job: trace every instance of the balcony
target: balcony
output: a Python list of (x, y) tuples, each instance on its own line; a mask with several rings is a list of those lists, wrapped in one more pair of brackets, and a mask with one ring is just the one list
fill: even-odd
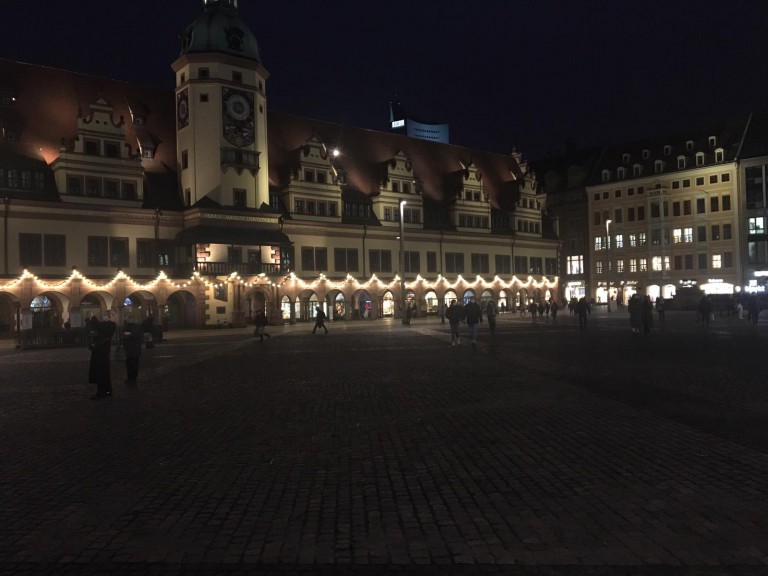
[(257, 263), (204, 262), (178, 264), (174, 271), (176, 277), (191, 277), (196, 269), (200, 275), (207, 276), (227, 276), (235, 272), (242, 276), (249, 276), (263, 274), (270, 276), (280, 276), (288, 273), (288, 269), (279, 264)]

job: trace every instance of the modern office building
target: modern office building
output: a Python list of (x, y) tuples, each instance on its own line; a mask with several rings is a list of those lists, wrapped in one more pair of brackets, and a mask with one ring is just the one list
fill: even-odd
[(405, 135), (409, 137), (447, 144), (450, 142), (450, 135), (449, 124), (445, 123), (429, 122), (408, 115), (402, 105), (398, 102), (390, 102), (390, 128), (391, 132)]
[(545, 299), (557, 293), (557, 241), (543, 213), (535, 182), (519, 152), (506, 156), (410, 137), (271, 112), (268, 107), (267, 73), (254, 35), (238, 14), (237, 0), (205, 0), (200, 16), (183, 32), (181, 52), (173, 64), (175, 90), (167, 91), (25, 63), (0, 59), (0, 193), (3, 215), (0, 225), (0, 333), (83, 325), (89, 316), (111, 313), (121, 320), (153, 315), (174, 328), (246, 324), (257, 309), (265, 309), (273, 322), (309, 320), (319, 305), (334, 319), (397, 317), (405, 300), (421, 314), (432, 314), (441, 300), (490, 297), (509, 307), (529, 299)]

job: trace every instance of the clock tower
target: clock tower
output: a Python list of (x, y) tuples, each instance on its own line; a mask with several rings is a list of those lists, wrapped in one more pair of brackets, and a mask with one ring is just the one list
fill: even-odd
[(177, 167), (185, 206), (194, 206), (204, 198), (224, 207), (257, 208), (269, 203), (266, 93), (265, 86), (269, 74), (262, 65), (256, 38), (238, 15), (238, 0), (204, 0), (203, 13), (183, 32), (180, 56), (172, 65), (176, 78)]

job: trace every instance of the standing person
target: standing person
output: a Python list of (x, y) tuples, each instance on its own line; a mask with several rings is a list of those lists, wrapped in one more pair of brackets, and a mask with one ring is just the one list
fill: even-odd
[(713, 309), (711, 300), (708, 295), (704, 295), (701, 299), (699, 305), (699, 313), (701, 317), (702, 322), (705, 326), (709, 326), (713, 313)]
[(665, 301), (661, 296), (657, 296), (655, 303), (657, 312), (659, 320), (664, 322), (665, 318)]
[(467, 324), (469, 328), (472, 347), (475, 348), (477, 339), (478, 325), (482, 320), (482, 311), (479, 305), (476, 301), (475, 297), (471, 297), (469, 301), (464, 308), (464, 313)]
[(575, 311), (578, 318), (580, 331), (587, 331), (587, 316), (589, 312), (589, 307), (586, 298), (582, 296), (578, 301), (575, 306)]
[(312, 334), (315, 334), (315, 332), (318, 328), (322, 328), (325, 332), (325, 334), (329, 334), (324, 322), (326, 318), (326, 315), (320, 307), (316, 305), (315, 312), (315, 325), (312, 331)]
[(650, 296), (646, 296), (646, 297), (642, 299), (641, 320), (643, 328), (643, 333), (647, 336), (650, 332), (651, 328), (653, 325), (653, 305)]
[(553, 322), (556, 321), (557, 315), (559, 309), (560, 308), (555, 298), (551, 299), (550, 307), (552, 315), (553, 321)]
[(264, 310), (257, 310), (255, 314), (254, 322), (255, 326), (254, 336), (259, 336), (260, 338), (259, 342), (263, 342), (265, 335), (267, 338), (271, 338), (270, 334), (265, 332), (267, 326), (269, 322)]
[(446, 312), (447, 319), (448, 317), (451, 334), (451, 345), (455, 346), (460, 344), (459, 331), (459, 327), (462, 317), (462, 309), (457, 304), (457, 302), (454, 298), (451, 303)]
[(489, 299), (486, 305), (485, 310), (485, 314), (487, 318), (490, 331), (491, 335), (495, 334), (496, 319), (497, 313), (497, 308), (495, 303), (493, 299)]
[(116, 330), (116, 324), (107, 318), (101, 321), (92, 316), (91, 323), (92, 336), (90, 365), (89, 369), (89, 382), (97, 385), (96, 393), (90, 399), (96, 400), (108, 397), (112, 395), (111, 374), (110, 357), (112, 338)]
[(445, 322), (446, 309), (445, 302), (441, 301), (438, 306), (438, 313), (441, 319), (441, 323), (444, 324)]
[(628, 308), (631, 330), (633, 334), (639, 334), (642, 323), (642, 306), (639, 295), (636, 293), (631, 296), (629, 301)]
[(143, 339), (143, 335), (141, 326), (133, 322), (127, 322), (123, 336), (123, 347), (125, 351), (125, 362), (127, 377), (126, 384), (130, 386), (135, 386), (137, 382)]

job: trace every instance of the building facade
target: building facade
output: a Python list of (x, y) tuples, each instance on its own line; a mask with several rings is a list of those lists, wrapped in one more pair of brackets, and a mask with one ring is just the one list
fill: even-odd
[(183, 32), (181, 54), (173, 64), (176, 88), (171, 92), (0, 59), (0, 196), (3, 200), (0, 324), (0, 333), (82, 326), (89, 316), (110, 313), (123, 320), (154, 316), (173, 328), (246, 324), (257, 309), (264, 309), (274, 322), (309, 320), (318, 305), (336, 320), (398, 316), (404, 299), (421, 314), (434, 313), (439, 302), (473, 296), (511, 306), (530, 299), (541, 300), (557, 294), (557, 240), (543, 212), (533, 175), (518, 152), (507, 156), (272, 112), (267, 108), (267, 73), (254, 35), (240, 18), (236, 0), (205, 0), (200, 16)]
[(698, 288), (694, 293), (733, 295), (742, 289), (744, 282), (742, 231), (744, 220), (739, 191), (739, 157), (748, 125), (746, 116), (742, 121), (726, 122), (680, 136), (607, 147), (587, 189), (590, 246), (592, 261), (589, 272), (592, 297), (598, 302), (625, 304), (633, 294), (669, 299), (686, 295), (685, 288)]

